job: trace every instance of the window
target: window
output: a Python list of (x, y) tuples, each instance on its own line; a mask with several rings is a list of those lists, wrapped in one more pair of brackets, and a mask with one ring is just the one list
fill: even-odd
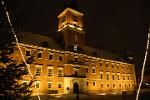
[(23, 81), (24, 82), (22, 82), (24, 86), (25, 84), (25, 86), (29, 84), (29, 81)]
[(125, 75), (123, 75), (123, 80), (125, 80)]
[(41, 67), (37, 66), (39, 67), (36, 67), (35, 71), (35, 75), (38, 76), (42, 75), (41, 74)]
[(58, 71), (58, 77), (62, 77), (63, 75), (63, 71), (64, 70), (60, 69)]
[(36, 81), (35, 84), (35, 88), (40, 88), (40, 81)]
[(48, 82), (48, 88), (52, 88), (52, 82)]
[(62, 83), (60, 81), (58, 84), (58, 88), (62, 88)]
[(62, 61), (62, 56), (59, 56), (59, 61)]
[(102, 62), (100, 62), (100, 66), (102, 66)]
[(87, 87), (88, 86), (88, 82), (86, 82)]
[(53, 69), (52, 68), (48, 68), (48, 76), (53, 76)]
[(130, 88), (130, 83), (129, 86)]
[(115, 86), (115, 84), (113, 84), (113, 89)]
[(96, 81), (95, 81), (92, 82), (94, 87), (96, 85)]
[(103, 88), (103, 84), (101, 84), (101, 88)]
[(62, 23), (65, 22), (66, 18), (66, 16), (63, 16), (61, 20)]
[(78, 17), (74, 15), (72, 15), (72, 20), (76, 22), (78, 22)]
[(108, 67), (108, 63), (106, 63), (106, 67)]
[(31, 54), (30, 50), (27, 50), (26, 52), (26, 56), (31, 56)]
[(92, 73), (96, 73), (96, 70), (94, 66), (92, 69)]
[(106, 80), (109, 80), (109, 74), (106, 74)]
[(75, 62), (78, 62), (78, 58), (75, 58)]
[(53, 59), (53, 55), (51, 53), (49, 56), (49, 60), (52, 60)]
[(112, 78), (113, 81), (115, 79), (115, 75), (113, 73)]
[(42, 52), (38, 52), (37, 58), (42, 58)]
[(128, 74), (127, 78), (129, 81), (130, 78)]
[(117, 73), (117, 80), (120, 80), (120, 75), (121, 74)]
[(88, 68), (86, 68), (86, 73), (88, 73)]
[(121, 84), (119, 84), (119, 87), (121, 87)]
[(107, 84), (107, 87), (109, 87), (109, 84)]
[(125, 86), (126, 87), (127, 87), (126, 83)]
[(100, 79), (103, 79), (103, 73), (100, 73)]

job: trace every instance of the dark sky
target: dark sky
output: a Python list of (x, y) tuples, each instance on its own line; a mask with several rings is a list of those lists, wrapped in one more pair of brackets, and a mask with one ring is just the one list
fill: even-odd
[[(132, 52), (136, 58), (136, 64), (142, 64), (146, 43), (148, 23), (150, 22), (150, 8), (148, 4), (150, 4), (148, 1), (144, 0), (77, 0), (78, 4), (78, 7), (81, 12), (84, 13), (84, 27), (86, 34), (86, 43), (91, 46), (94, 47), (116, 53), (121, 54), (127, 49), (128, 50)], [(57, 28), (57, 15), (62, 12), (63, 8), (63, 2), (66, 0), (28, 0), (23, 3), (26, 4), (26, 8), (32, 8), (30, 12), (27, 16), (27, 22), (25, 25), (26, 31), (54, 36), (56, 34)]]

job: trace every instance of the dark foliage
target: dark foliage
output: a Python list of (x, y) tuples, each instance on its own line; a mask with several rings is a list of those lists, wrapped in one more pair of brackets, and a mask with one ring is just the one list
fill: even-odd
[[(29, 80), (29, 84), (25, 84), (20, 81), (22, 81), (23, 75), (28, 75), (27, 68), (27, 67), (23, 62), (19, 63), (19, 62), (11, 58), (10, 56), (14, 53), (16, 45), (15, 43), (15, 39), (11, 31), (11, 29), (7, 19), (3, 5), (0, 3), (0, 40), (1, 40), (0, 43), (0, 99), (3, 100), (23, 100), (29, 98), (32, 92), (31, 88), (33, 81), (33, 79)], [(13, 2), (18, 0), (11, 0), (13, 1), (8, 0), (4, 0), (5, 4), (7, 4), (6, 7), (7, 7), (9, 12), (10, 12), (11, 17), (14, 12), (13, 13), (14, 8), (12, 11), (10, 9), (16, 4)], [(20, 14), (17, 13), (17, 15), (15, 15), (15, 19), (18, 15), (18, 20), (16, 21), (12, 21), (14, 25), (16, 30), (20, 30), (20, 23), (22, 18), (21, 16), (19, 17)], [(27, 61), (31, 63), (33, 57), (32, 57), (27, 60)], [(19, 27), (17, 27), (18, 25)]]

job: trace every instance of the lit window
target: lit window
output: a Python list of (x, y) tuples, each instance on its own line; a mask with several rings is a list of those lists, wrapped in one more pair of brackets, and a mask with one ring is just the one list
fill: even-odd
[(96, 81), (95, 81), (92, 82), (94, 87), (96, 85)]
[(103, 79), (103, 75), (104, 74), (100, 73), (100, 79)]
[(94, 66), (92, 69), (92, 73), (96, 73), (96, 70)]
[(60, 69), (58, 71), (58, 77), (62, 77), (63, 75), (63, 71), (64, 70)]
[(88, 68), (86, 68), (86, 73), (88, 73)]
[(31, 54), (30, 50), (27, 50), (26, 52), (26, 56), (31, 56)]
[(62, 88), (62, 83), (60, 81), (58, 84), (58, 88)]
[(106, 80), (109, 80), (109, 74), (106, 74)]
[(35, 88), (40, 88), (40, 81), (36, 81), (35, 84)]
[(50, 54), (49, 56), (49, 60), (52, 60), (53, 59), (53, 55)]
[(35, 75), (38, 76), (42, 75), (41, 74), (41, 67), (36, 67), (35, 71)]
[(52, 82), (48, 82), (48, 88), (52, 88)]
[(52, 68), (48, 68), (48, 76), (53, 76), (53, 69)]
[(42, 52), (38, 52), (37, 58), (42, 58)]

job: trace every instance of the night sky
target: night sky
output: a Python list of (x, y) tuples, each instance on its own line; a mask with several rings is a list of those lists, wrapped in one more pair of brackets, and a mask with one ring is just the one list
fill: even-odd
[[(150, 4), (148, 1), (144, 0), (76, 0), (78, 3), (78, 8), (83, 14), (84, 12), (84, 19), (83, 21), (84, 25), (84, 29), (86, 33), (86, 41), (87, 45), (112, 52), (119, 54), (121, 54), (127, 50), (132, 52), (134, 57), (136, 58), (136, 64), (141, 65), (144, 57), (144, 53), (146, 45), (147, 33), (148, 25), (150, 21)], [(63, 2), (67, 0), (26, 0), (21, 4), (20, 2), (20, 7), (24, 6), (26, 9), (31, 8), (30, 12), (27, 15), (27, 21), (24, 26), (25, 30), (30, 32), (48, 35), (51, 36), (55, 36), (56, 33), (57, 35), (57, 15), (63, 11), (64, 6)]]

